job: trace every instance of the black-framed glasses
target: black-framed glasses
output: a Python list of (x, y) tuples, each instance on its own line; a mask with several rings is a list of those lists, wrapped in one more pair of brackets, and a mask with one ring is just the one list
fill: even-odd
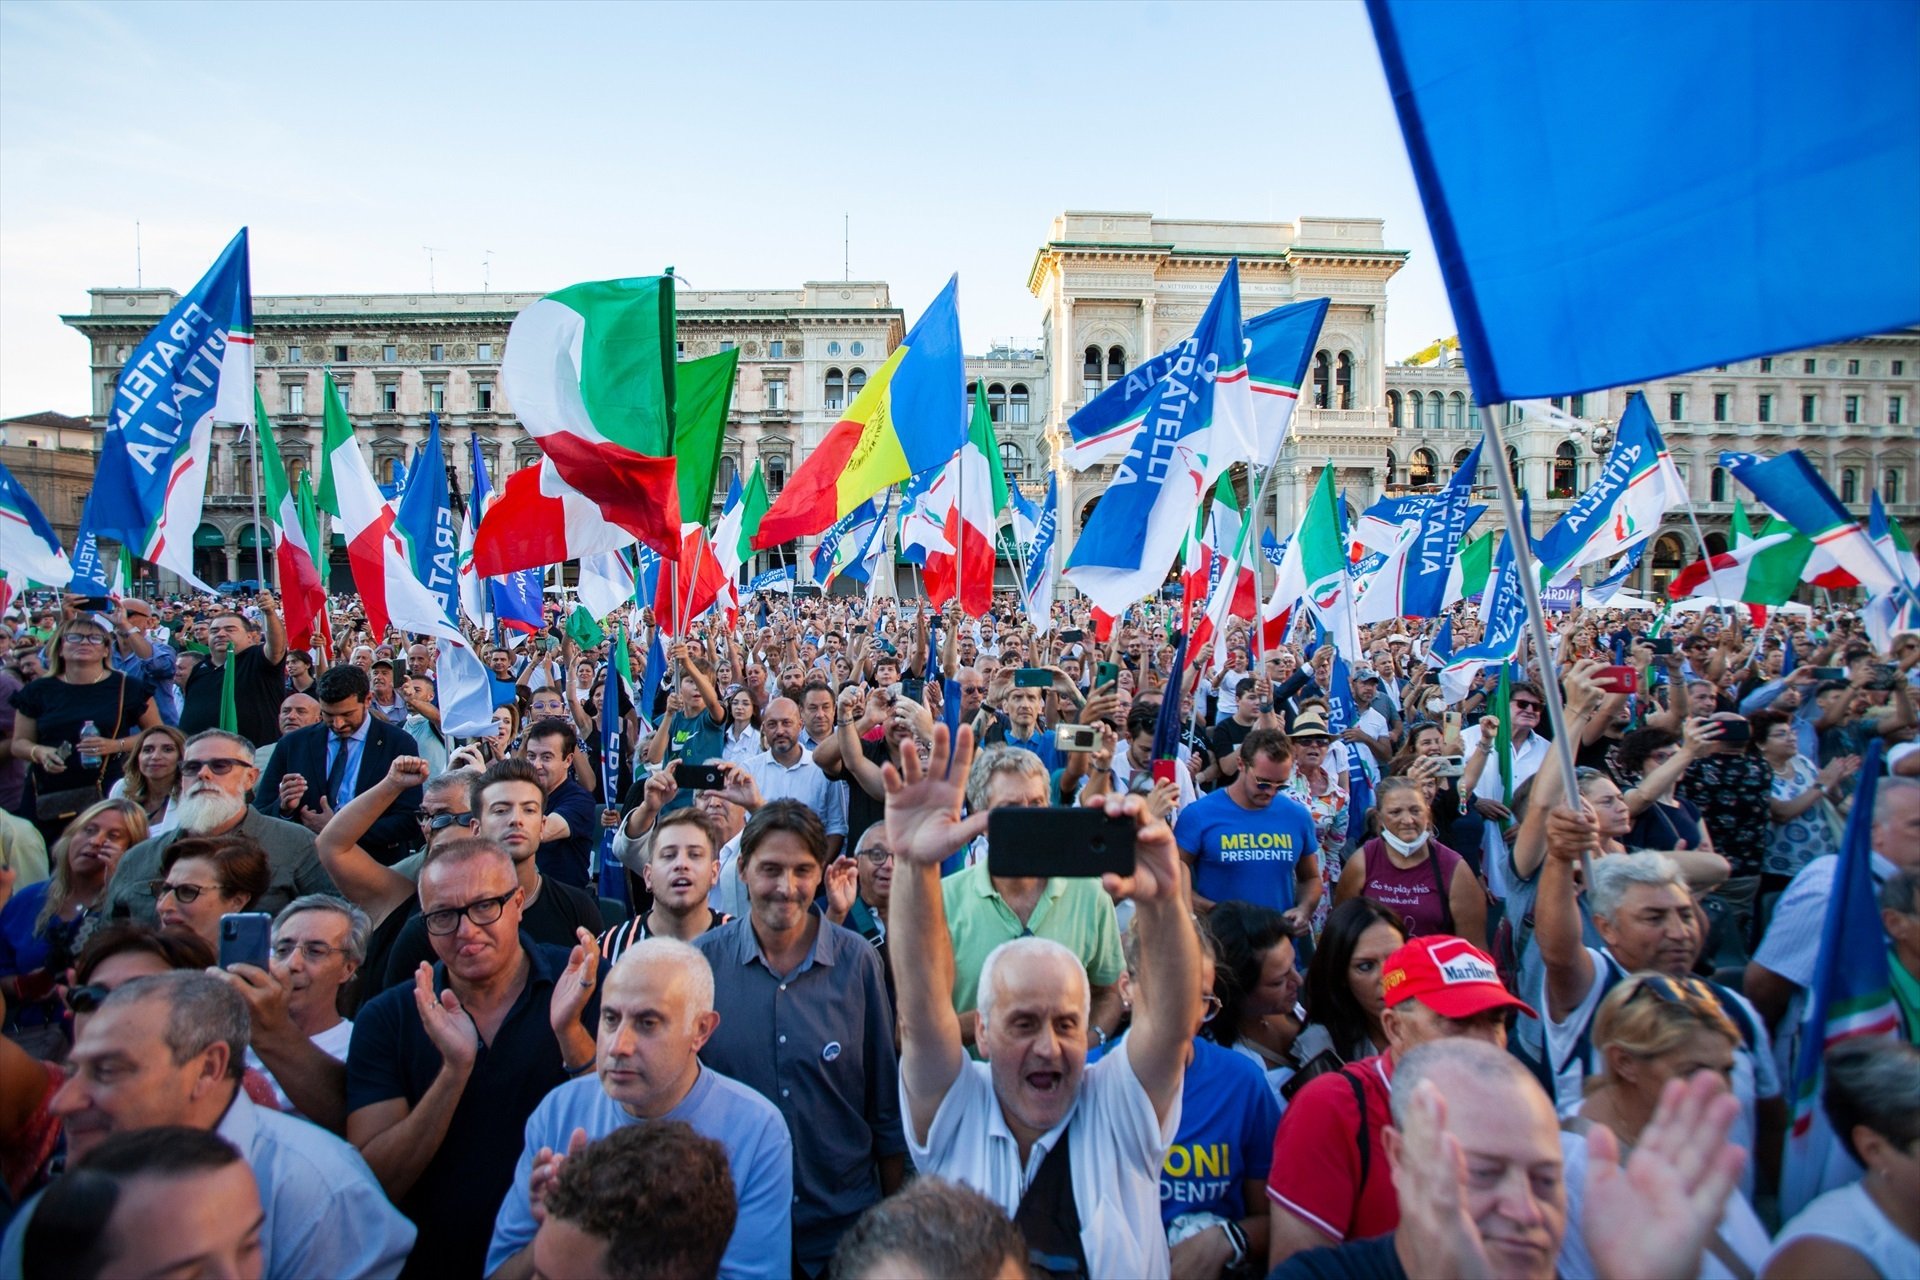
[(157, 879), (149, 882), (148, 888), (151, 895), (157, 900), (163, 898), (171, 893), (179, 905), (189, 905), (198, 899), (202, 894), (219, 892), (218, 887), (200, 885), (189, 882), (174, 883), (163, 879)]
[(233, 769), (254, 767), (252, 761), (233, 758), (217, 758), (208, 760), (183, 760), (178, 768), (184, 777), (194, 777), (204, 772), (223, 777), (230, 773)]
[(518, 893), (517, 888), (514, 892), (469, 903), (461, 907), (445, 908), (423, 914), (425, 925), (430, 934), (445, 936), (455, 933), (463, 916), (478, 926), (490, 925), (501, 918), (505, 905)]
[(878, 846), (870, 846), (859, 851), (859, 857), (877, 865), (893, 861), (894, 855), (891, 850)]
[(298, 942), (289, 939), (275, 942), (270, 950), (274, 958), (285, 962), (297, 950), (308, 963), (317, 964), (324, 963), (331, 955), (344, 953), (345, 949), (317, 941)]
[(101, 984), (88, 984), (69, 989), (65, 996), (65, 1002), (70, 1011), (79, 1015), (89, 1015), (96, 1011), (111, 993), (111, 989)]
[(452, 826), (469, 827), (475, 824), (477, 817), (472, 812), (460, 813), (447, 813), (429, 814), (423, 811), (417, 814), (418, 822), (430, 832), (439, 832)]

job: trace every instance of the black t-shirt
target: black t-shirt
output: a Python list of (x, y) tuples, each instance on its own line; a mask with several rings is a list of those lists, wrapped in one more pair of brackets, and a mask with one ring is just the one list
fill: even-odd
[(111, 671), (105, 679), (88, 684), (74, 684), (50, 675), (34, 680), (13, 694), (10, 702), (18, 713), (32, 718), (36, 723), (35, 741), (42, 746), (76, 745), (59, 773), (47, 773), (36, 763), (29, 768), (36, 795), (97, 785), (103, 794), (121, 775), (124, 755), (105, 756), (97, 766), (83, 765), (77, 745), (84, 725), (91, 720), (100, 737), (128, 737), (152, 699), (152, 688), (139, 678)]
[(1215, 757), (1223, 757), (1239, 748), (1253, 729), (1253, 725), (1242, 725), (1236, 719), (1231, 718), (1214, 726), (1212, 737), (1212, 747)]
[[(847, 834), (844, 847), (849, 853), (856, 848), (861, 835), (871, 826), (883, 821), (885, 816), (885, 799), (871, 796), (843, 765), (827, 773), (830, 778), (844, 782), (849, 791), (846, 804)], [(890, 758), (885, 739), (869, 741), (862, 739), (862, 753), (866, 759), (877, 767), (883, 766)]]
[[(541, 890), (531, 905), (523, 910), (521, 933), (537, 943), (570, 948), (578, 944), (576, 930), (585, 927), (597, 937), (605, 929), (597, 899), (587, 891), (544, 877)], [(415, 915), (405, 923), (393, 944), (387, 960), (382, 988), (412, 981), (421, 961), (438, 964), (423, 918)]]
[[(280, 736), (277, 720), (278, 710), (286, 695), (285, 660), (275, 664), (266, 659), (265, 645), (256, 643), (229, 659), (235, 662), (235, 698), (238, 732), (257, 747), (276, 742)], [(223, 669), (210, 662), (197, 663), (186, 684), (179, 727), (188, 735), (218, 727), (224, 676)]]
[(1337, 1246), (1317, 1248), (1293, 1255), (1270, 1273), (1267, 1280), (1408, 1280), (1407, 1274), (1398, 1257), (1393, 1233)]

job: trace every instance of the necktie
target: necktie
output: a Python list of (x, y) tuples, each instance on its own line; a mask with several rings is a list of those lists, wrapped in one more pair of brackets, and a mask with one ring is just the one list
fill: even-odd
[(337, 807), (343, 803), (342, 792), (342, 785), (345, 779), (350, 744), (349, 740), (336, 737), (332, 738), (330, 745), (334, 754), (329, 768), (327, 780), (327, 794), (329, 803)]

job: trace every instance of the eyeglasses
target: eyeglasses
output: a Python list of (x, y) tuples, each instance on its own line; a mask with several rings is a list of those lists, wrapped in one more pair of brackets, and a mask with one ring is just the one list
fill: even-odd
[(183, 760), (179, 767), (181, 774), (186, 777), (194, 777), (204, 772), (223, 777), (236, 768), (254, 768), (252, 761), (230, 758), (216, 758), (208, 760)]
[(273, 944), (271, 951), (274, 958), (285, 962), (297, 949), (307, 962), (315, 964), (324, 963), (331, 955), (344, 953), (345, 949), (318, 941), (296, 942), (292, 940), (282, 940)]
[(430, 832), (439, 832), (452, 826), (469, 827), (476, 823), (476, 815), (469, 813), (446, 813), (430, 814), (423, 811), (417, 815), (418, 822)]
[(66, 642), (85, 645), (105, 645), (109, 642), (105, 636), (95, 633), (69, 632), (64, 638)]
[(460, 907), (452, 907), (425, 913), (423, 917), (428, 933), (440, 936), (452, 935), (458, 928), (462, 916), (479, 926), (489, 925), (501, 919), (505, 905), (516, 895), (517, 890), (503, 895), (479, 900)]
[(1210, 992), (1203, 995), (1202, 1002), (1204, 1012), (1202, 1019), (1203, 1023), (1211, 1022), (1220, 1012), (1223, 1006), (1222, 1000), (1216, 995)]
[(66, 1005), (74, 1014), (89, 1015), (96, 1011), (111, 993), (111, 989), (103, 985), (89, 984), (70, 989), (65, 996)]
[(881, 847), (872, 847), (860, 850), (859, 857), (879, 865), (893, 861), (894, 855), (891, 850)]
[(1538, 702), (1517, 700), (1512, 700), (1510, 704), (1513, 710), (1518, 711), (1524, 710), (1531, 711), (1537, 714), (1543, 710), (1543, 704)]
[(162, 899), (170, 893), (180, 905), (190, 905), (204, 893), (222, 892), (215, 886), (205, 886), (187, 882), (173, 883), (160, 878), (149, 882), (148, 891), (157, 900)]

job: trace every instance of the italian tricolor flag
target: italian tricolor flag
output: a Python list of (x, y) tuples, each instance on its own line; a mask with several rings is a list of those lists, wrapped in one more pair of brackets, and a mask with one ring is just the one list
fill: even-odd
[(1758, 604), (1780, 603), (1769, 599), (1755, 599), (1769, 594), (1763, 577), (1768, 551), (1788, 545), (1793, 535), (1781, 532), (1749, 540), (1731, 551), (1717, 554), (1687, 566), (1668, 585), (1668, 594), (1675, 601), (1697, 595)]
[(292, 489), (258, 389), (254, 397), (267, 515), (275, 530), (275, 557), (288, 641), (293, 648), (312, 649), (317, 629), (325, 630), (325, 591), (318, 568), (317, 536), (310, 535), (301, 517), (299, 503)]
[[(324, 381), (324, 470), (318, 497), (320, 508), (332, 515), (347, 544), (348, 559), (369, 625), (377, 641), (386, 635), (395, 614), (394, 597), (404, 594), (409, 585), (424, 596), (425, 591), (413, 577), (404, 549), (393, 532), (394, 510), (382, 496), (359, 447), (330, 371)], [(439, 615), (438, 602), (433, 602), (430, 613)]]
[[(1223, 619), (1229, 615), (1251, 620), (1258, 609), (1258, 590), (1254, 572), (1243, 553), (1243, 543), (1250, 533), (1228, 475), (1223, 472), (1216, 482), (1212, 501), (1183, 572), (1183, 629), (1187, 631), (1193, 651), (1202, 651), (1217, 632), (1224, 634)], [(1238, 558), (1238, 571), (1231, 582), (1224, 580)], [(1196, 621), (1191, 615), (1196, 608), (1204, 611)]]
[(946, 539), (951, 550), (929, 552), (923, 573), (930, 601), (937, 609), (958, 594), (965, 615), (978, 618), (990, 612), (995, 561), (994, 537), (999, 513), (1008, 507), (1006, 485), (982, 388), (977, 383), (968, 437), (929, 496), (946, 502)]

